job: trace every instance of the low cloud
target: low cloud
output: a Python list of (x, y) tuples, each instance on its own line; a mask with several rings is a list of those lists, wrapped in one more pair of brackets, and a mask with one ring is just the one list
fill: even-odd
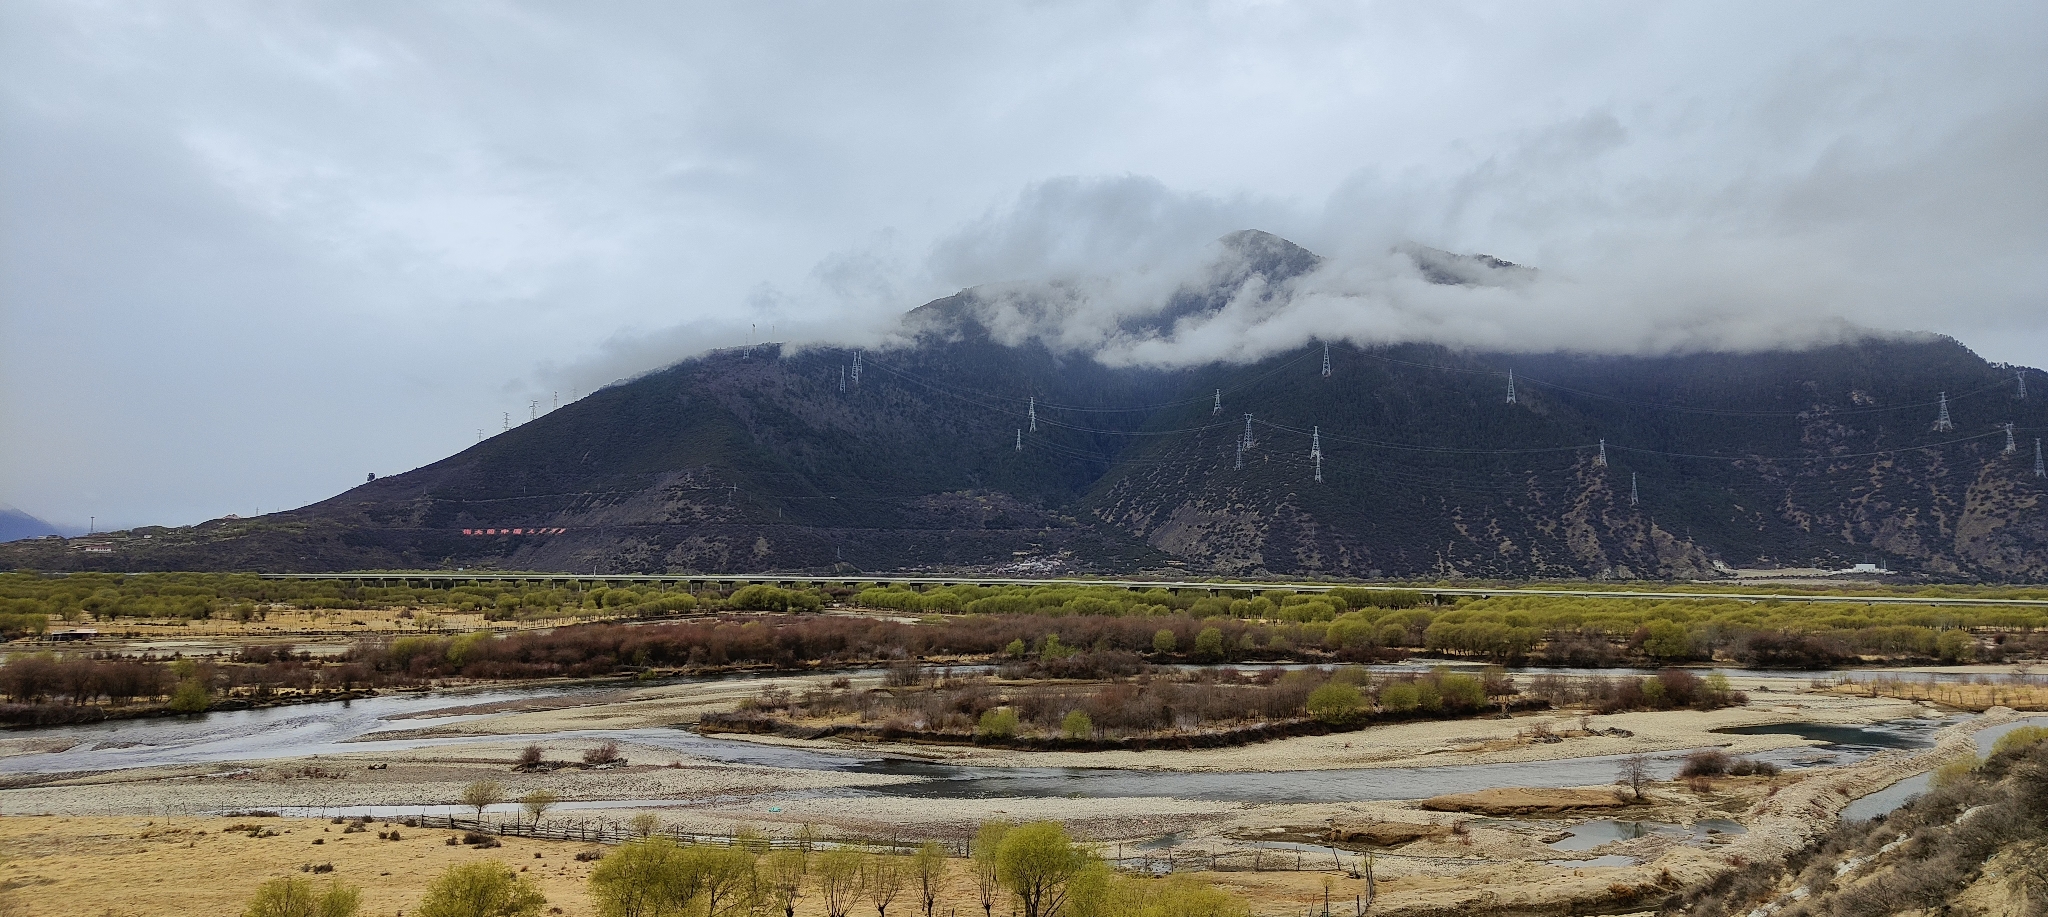
[[(1629, 352), (1798, 345), (1869, 328), (1948, 332), (1997, 359), (2042, 362), (2044, 93), (2048, 83), (2048, 8), (2039, 3), (1782, 5), (1217, 3), (857, 5), (553, 4), (522, 0), (476, 5), (16, 1), (0, 11), (0, 310), (0, 497), (59, 523), (185, 522), (309, 503), (364, 479), (435, 461), (564, 396), (749, 339), (868, 347), (902, 339), (905, 311), (967, 287), (979, 291), (1000, 334), (1134, 364), (1253, 359), (1317, 336)], [(1315, 274), (1164, 323), (1146, 320), (1239, 267), (1214, 240), (1242, 228), (1272, 231), (1327, 258)], [(1528, 284), (1429, 285), (1401, 251), (1407, 246), (1495, 255), (1539, 270)]]
[[(1112, 364), (1181, 365), (1257, 359), (1319, 339), (1371, 344), (1426, 342), (1471, 349), (1636, 354), (1802, 348), (1867, 336), (1937, 332), (1997, 348), (2013, 330), (2032, 329), (2047, 276), (2037, 252), (2048, 246), (2048, 176), (2038, 166), (2038, 151), (2048, 145), (2048, 97), (2036, 93), (1956, 121), (1937, 134), (1871, 124), (1868, 134), (1800, 158), (1803, 137), (1773, 137), (1769, 111), (1710, 133), (1730, 149), (1714, 169), (1679, 173), (1642, 172), (1642, 162), (1674, 143), (1672, 126), (1640, 131), (1603, 112), (1503, 140), (1465, 170), (1433, 177), (1356, 175), (1316, 210), (1180, 194), (1143, 178), (1051, 181), (1026, 191), (1013, 206), (963, 228), (934, 247), (936, 274), (973, 284), (979, 319), (1005, 342), (1033, 339)], [(1154, 332), (1133, 334), (1130, 324), (1244, 271), (1242, 256), (1213, 241), (1224, 227), (1270, 229), (1323, 255), (1318, 269), (1278, 284), (1247, 284), (1220, 306)], [(1452, 284), (1427, 253), (1436, 245), (1514, 257), (1523, 268), (1492, 268), (1476, 258), (1451, 261), (1466, 273)], [(1799, 168), (1763, 167), (1797, 159)]]

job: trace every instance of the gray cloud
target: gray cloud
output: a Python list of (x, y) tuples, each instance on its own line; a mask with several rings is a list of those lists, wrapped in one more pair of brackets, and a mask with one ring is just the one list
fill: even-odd
[[(1040, 333), (1022, 308), (1050, 282), (1053, 336), (1117, 362), (1251, 357), (1312, 333), (1629, 350), (1798, 343), (1842, 333), (1843, 324), (1951, 332), (1995, 358), (2041, 363), (2043, 86), (2048, 86), (2048, 13), (2037, 4), (1821, 6), (1208, 4), (848, 5), (146, 3), (105, 5), (32, 0), (0, 6), (0, 428), (0, 499), (59, 523), (176, 523), (294, 505), (449, 454), (540, 404), (759, 333), (796, 341), (885, 342), (902, 310), (971, 284), (1020, 307), (1013, 333)], [(1212, 267), (1214, 237), (1249, 226), (1285, 235), (1331, 258), (1325, 269), (1274, 300), (1242, 304), (1163, 343), (1119, 337), (1117, 317), (1140, 313)], [(1536, 264), (1542, 280), (1522, 288), (1455, 290), (1421, 284), (1391, 249), (1407, 242)]]

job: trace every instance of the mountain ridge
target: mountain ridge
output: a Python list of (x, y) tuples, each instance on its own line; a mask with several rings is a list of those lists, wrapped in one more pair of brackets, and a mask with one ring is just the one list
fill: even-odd
[[(1204, 573), (1332, 576), (1703, 577), (1726, 566), (1815, 566), (1870, 561), (1947, 578), (2048, 579), (2048, 525), (2029, 450), (2004, 454), (2003, 422), (2031, 432), (2048, 428), (2048, 404), (2016, 399), (2014, 377), (1947, 337), (1877, 338), (1794, 351), (1618, 356), (1483, 353), (1423, 344), (1327, 344), (1333, 372), (1323, 375), (1321, 342), (1251, 363), (1118, 368), (991, 327), (988, 294), (970, 288), (908, 313), (906, 345), (877, 352), (771, 345), (714, 351), (608, 388), (438, 462), (284, 513), (114, 539), (114, 552), (88, 555), (61, 542), (0, 547), (0, 562), (43, 569), (213, 569), (320, 570), (463, 567), (594, 572), (729, 572), (928, 569), (1071, 572), (1177, 568)], [(1155, 336), (1241, 296), (1271, 295), (1321, 262), (1277, 235), (1237, 233), (1223, 243), (1242, 257), (1122, 332)], [(1532, 270), (1493, 258), (1418, 250), (1417, 265), (1459, 284)], [(1932, 431), (1937, 394), (1946, 393), (1954, 431)], [(1320, 441), (1324, 479), (1317, 483), (1310, 445)]]

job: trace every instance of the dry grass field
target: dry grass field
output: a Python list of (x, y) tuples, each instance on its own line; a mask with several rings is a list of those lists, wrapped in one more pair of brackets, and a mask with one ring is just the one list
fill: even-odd
[[(343, 826), (315, 820), (274, 818), (234, 819), (89, 817), (11, 817), (0, 820), (0, 886), (7, 888), (7, 913), (24, 917), (140, 917), (236, 914), (261, 882), (281, 876), (307, 876), (318, 881), (336, 879), (362, 888), (364, 915), (393, 915), (414, 906), (433, 877), (452, 865), (490, 858), (537, 877), (557, 914), (586, 915), (593, 913), (583, 890), (593, 864), (573, 859), (586, 845), (505, 838), (501, 848), (479, 849), (445, 843), (453, 831), (401, 829), (403, 840), (377, 840), (378, 825), (363, 833), (342, 834)], [(315, 874), (305, 870), (332, 863), (332, 873)], [(262, 836), (231, 828), (238, 825), (256, 826)]]
[[(308, 819), (234, 818), (11, 817), (0, 820), (0, 913), (15, 917), (215, 917), (240, 913), (247, 899), (262, 882), (281, 876), (305, 876), (322, 885), (331, 878), (362, 889), (362, 917), (393, 917), (414, 908), (435, 876), (453, 865), (491, 859), (536, 878), (545, 892), (551, 916), (590, 917), (596, 913), (586, 888), (595, 861), (577, 861), (578, 852), (605, 850), (597, 845), (506, 837), (499, 848), (481, 849), (447, 843), (458, 831), (398, 828), (403, 840), (379, 840), (376, 833), (390, 828), (373, 823), (366, 832), (342, 834), (343, 826)], [(1323, 873), (1223, 873), (1211, 877), (1248, 900), (1266, 902), (1254, 912), (1296, 912), (1321, 896)], [(935, 912), (959, 915), (979, 912), (963, 860), (954, 860), (950, 886)], [(798, 902), (798, 915), (821, 917), (824, 903), (812, 893)], [(904, 914), (918, 913), (914, 896), (907, 892), (891, 909)], [(1344, 881), (1336, 891), (1347, 899), (1355, 882)], [(314, 873), (309, 869), (329, 864), (332, 872)]]

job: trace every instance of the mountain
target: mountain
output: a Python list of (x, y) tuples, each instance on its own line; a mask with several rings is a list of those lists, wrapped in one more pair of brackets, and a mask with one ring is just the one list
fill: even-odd
[(0, 542), (8, 542), (61, 534), (55, 527), (40, 519), (9, 506), (0, 503)]
[[(1479, 353), (1415, 344), (1365, 348), (1331, 343), (1327, 378), (1320, 342), (1247, 365), (1115, 368), (1017, 332), (1018, 323), (1070, 321), (1054, 304), (970, 289), (907, 314), (905, 345), (875, 352), (768, 346), (712, 352), (598, 392), (446, 459), (287, 513), (100, 537), (101, 553), (45, 541), (0, 547), (0, 566), (52, 569), (257, 569), (279, 571), (461, 567), (598, 572), (941, 569), (1032, 572), (1162, 570), (1328, 576), (1697, 577), (1731, 566), (1843, 566), (1867, 561), (1949, 578), (2048, 580), (2048, 518), (2030, 440), (2048, 425), (2044, 398), (2021, 399), (2014, 369), (1992, 365), (1946, 337), (1880, 337), (1803, 351), (1627, 356)], [(1316, 268), (1318, 257), (1276, 236), (1246, 231), (1226, 238), (1219, 268), (1150, 312), (1117, 319), (1113, 333), (1143, 339), (1215, 310), (1281, 302), (1290, 281)], [(1406, 252), (1430, 282), (1513, 284), (1534, 272), (1499, 259), (1416, 248)], [(2007, 422), (2023, 433), (2018, 451), (2005, 454)], [(1952, 430), (1933, 427), (1944, 396)]]

